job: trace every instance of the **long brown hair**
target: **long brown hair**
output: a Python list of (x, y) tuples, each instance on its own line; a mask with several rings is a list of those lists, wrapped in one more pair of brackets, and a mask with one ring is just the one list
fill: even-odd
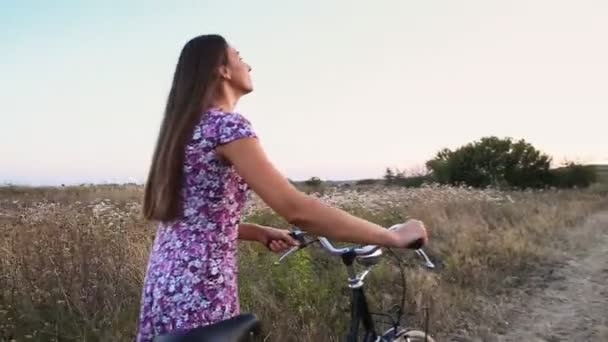
[(169, 221), (179, 216), (181, 212), (181, 204), (180, 193), (183, 181), (183, 164), (185, 156), (185, 148), (196, 124), (201, 118), (202, 112), (209, 107), (219, 82), (218, 68), (227, 63), (227, 41), (220, 35), (203, 35), (194, 38), (185, 44), (182, 50), (175, 70), (171, 88), (167, 101), (164, 115), (145, 188), (143, 207), (143, 214), (146, 219), (161, 221)]

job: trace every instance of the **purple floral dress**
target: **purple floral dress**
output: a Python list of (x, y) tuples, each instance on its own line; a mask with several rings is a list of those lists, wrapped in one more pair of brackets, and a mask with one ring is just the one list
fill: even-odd
[(209, 324), (235, 316), (239, 313), (236, 257), (238, 228), (240, 213), (246, 199), (248, 186), (230, 164), (220, 159), (215, 151), (215, 147), (243, 137), (257, 137), (249, 121), (238, 113), (226, 113), (216, 109), (211, 109), (203, 115), (200, 123), (195, 127), (191, 140), (185, 149), (186, 156), (184, 164), (183, 213), (179, 219), (159, 224), (145, 275), (138, 330), (137, 341), (151, 341), (154, 336), (176, 329), (188, 329)]

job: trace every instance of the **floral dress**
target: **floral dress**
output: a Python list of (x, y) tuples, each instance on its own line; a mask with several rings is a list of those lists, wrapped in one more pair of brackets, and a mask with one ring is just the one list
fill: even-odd
[(216, 146), (244, 137), (257, 137), (249, 121), (238, 113), (223, 112), (216, 108), (206, 111), (195, 128), (190, 142), (186, 146), (184, 166), (184, 185), (181, 191), (183, 203), (183, 213), (178, 219), (159, 224), (146, 270), (142, 295), (137, 341), (151, 341), (154, 336), (176, 329), (190, 329), (227, 319), (239, 314), (236, 259), (238, 228), (240, 213), (247, 196), (248, 186), (230, 164), (220, 158), (215, 151)]

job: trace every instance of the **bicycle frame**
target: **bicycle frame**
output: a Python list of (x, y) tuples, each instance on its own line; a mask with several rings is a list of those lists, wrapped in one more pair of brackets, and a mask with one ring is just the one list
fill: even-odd
[[(332, 255), (340, 256), (347, 269), (348, 277), (348, 287), (352, 290), (351, 303), (351, 319), (349, 331), (345, 341), (350, 342), (359, 342), (359, 329), (361, 322), (364, 330), (364, 342), (377, 342), (393, 340), (391, 336), (378, 334), (370, 312), (363, 288), (364, 284), (363, 281), (369, 272), (371, 267), (377, 264), (379, 257), (383, 254), (379, 246), (371, 245), (352, 247), (336, 248), (327, 238), (319, 237), (312, 239), (307, 239), (303, 231), (296, 227), (291, 232), (292, 237), (299, 241), (301, 245), (292, 247), (289, 251), (285, 252), (274, 264), (277, 265), (288, 256), (309, 245), (317, 242)], [(435, 267), (420, 247), (414, 247), (418, 255), (424, 258), (427, 267), (431, 268)], [(365, 271), (357, 274), (354, 267), (355, 260), (360, 264), (366, 267)], [(392, 335), (396, 334), (397, 325), (395, 326)]]
[(347, 342), (358, 342), (359, 332), (359, 327), (360, 323), (363, 323), (364, 333), (365, 331), (364, 342), (372, 342), (377, 341), (378, 336), (376, 332), (373, 320), (370, 313), (364, 291), (363, 290), (363, 281), (355, 274), (353, 264), (356, 258), (356, 254), (352, 252), (342, 254), (342, 260), (348, 271), (349, 277), (349, 286), (352, 290), (351, 305), (351, 319), (349, 333), (347, 337)]
[(372, 342), (377, 340), (378, 336), (375, 330), (374, 324), (370, 314), (364, 292), (362, 288), (352, 290), (351, 315), (351, 324), (347, 341), (350, 342), (358, 342), (359, 325), (361, 321), (365, 330), (364, 341)]

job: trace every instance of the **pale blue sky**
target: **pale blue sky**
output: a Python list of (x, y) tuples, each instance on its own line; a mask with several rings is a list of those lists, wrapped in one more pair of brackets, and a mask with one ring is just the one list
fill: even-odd
[(237, 109), (251, 120), (273, 162), (288, 176), (297, 180), (312, 177), (343, 179), (381, 176), (386, 166), (405, 168), (421, 166), (441, 147), (456, 147), (489, 134), (525, 139), (560, 161), (566, 158), (582, 162), (608, 162), (608, 43), (608, 2), (603, 0), (419, 1), (392, 0), (364, 1), (94, 1), (15, 1), (0, 2), (0, 182), (43, 184), (139, 180), (145, 179), (173, 70), (182, 45), (192, 37), (206, 33), (220, 33), (236, 46), (251, 65), (255, 92), (243, 98)]

